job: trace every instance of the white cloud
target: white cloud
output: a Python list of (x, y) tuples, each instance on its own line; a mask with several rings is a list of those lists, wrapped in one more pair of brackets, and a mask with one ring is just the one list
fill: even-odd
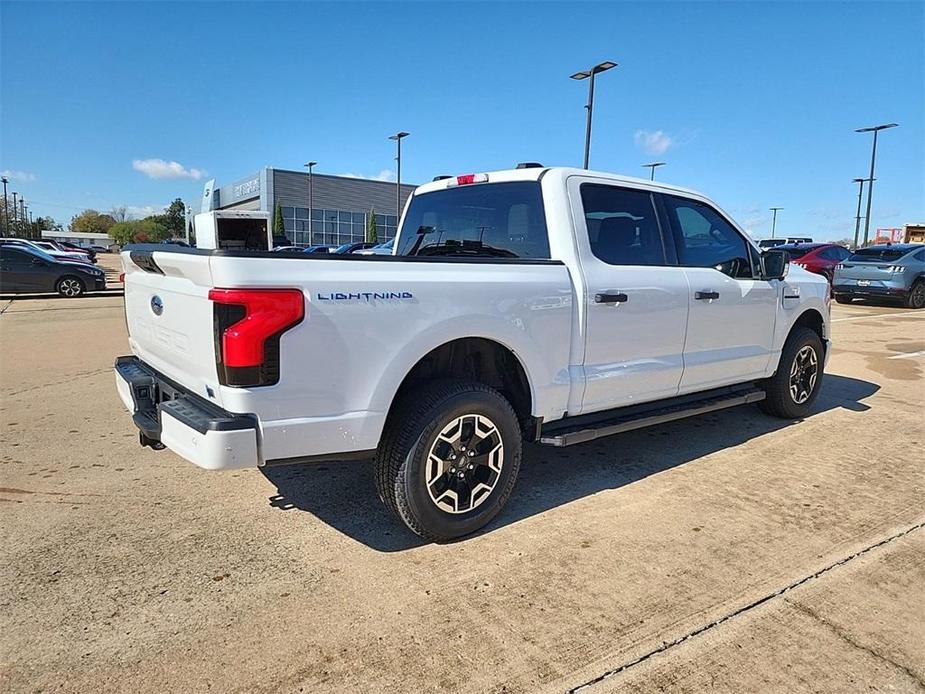
[(676, 143), (675, 139), (671, 137), (661, 130), (653, 131), (641, 130), (637, 130), (634, 135), (634, 141), (637, 147), (643, 149), (646, 153), (654, 155), (659, 155), (663, 154)]
[(206, 173), (204, 170), (193, 168), (188, 169), (176, 161), (166, 161), (162, 159), (152, 158), (154, 159), (133, 160), (132, 165), (133, 169), (140, 172), (153, 179), (163, 179), (186, 178), (197, 180), (201, 179)]
[(23, 183), (28, 182), (32, 182), (36, 180), (36, 175), (30, 172), (5, 169), (7, 170), (0, 171), (0, 175), (9, 179), (9, 180)]
[(360, 175), (350, 172), (340, 173), (339, 176), (351, 178), (357, 178), (369, 180), (392, 182), (396, 181), (396, 176), (395, 172), (389, 169), (383, 169), (377, 174), (373, 176)]
[(129, 219), (141, 219), (145, 217), (157, 214), (161, 214), (167, 206), (165, 205), (146, 205), (144, 206), (128, 205), (126, 207), (126, 214)]

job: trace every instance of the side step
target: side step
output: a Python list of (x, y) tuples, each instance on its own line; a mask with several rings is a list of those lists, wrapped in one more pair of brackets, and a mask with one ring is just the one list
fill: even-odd
[(744, 387), (718, 389), (690, 396), (683, 396), (666, 401), (622, 408), (605, 413), (569, 418), (544, 426), (538, 443), (554, 446), (568, 446), (624, 432), (763, 400), (766, 396), (765, 391), (756, 387)]

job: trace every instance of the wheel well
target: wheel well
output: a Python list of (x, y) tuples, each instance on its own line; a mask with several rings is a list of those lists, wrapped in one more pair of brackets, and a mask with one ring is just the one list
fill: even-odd
[(484, 338), (463, 338), (441, 345), (422, 357), (404, 378), (392, 402), (392, 407), (407, 393), (424, 382), (440, 378), (462, 378), (476, 381), (496, 389), (510, 402), (525, 432), (533, 435), (532, 400), (529, 382), (520, 361), (510, 349), (494, 341)]
[(823, 350), (827, 346), (824, 331), (824, 321), (822, 316), (816, 309), (808, 309), (798, 317), (791, 329), (798, 327), (806, 327), (817, 333), (823, 345)]

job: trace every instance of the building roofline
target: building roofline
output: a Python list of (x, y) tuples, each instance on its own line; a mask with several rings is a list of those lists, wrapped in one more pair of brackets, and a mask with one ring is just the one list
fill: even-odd
[[(396, 185), (396, 181), (385, 181), (377, 179), (354, 176), (348, 176), (313, 172), (313, 177), (318, 177), (354, 181), (360, 181), (372, 183), (376, 183), (393, 186)], [(303, 171), (271, 167), (266, 167), (276, 172), (280, 172), (298, 174), (308, 176), (308, 171)], [(407, 187), (416, 188), (419, 184), (402, 182), (400, 186)]]

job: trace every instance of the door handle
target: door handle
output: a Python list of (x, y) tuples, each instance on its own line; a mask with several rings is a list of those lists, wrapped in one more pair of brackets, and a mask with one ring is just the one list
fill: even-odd
[(715, 291), (699, 291), (695, 293), (695, 300), (713, 300), (719, 298), (719, 293)]
[(628, 295), (625, 293), (596, 293), (594, 299), (595, 303), (603, 303), (607, 304), (618, 303), (624, 303), (628, 301)]

